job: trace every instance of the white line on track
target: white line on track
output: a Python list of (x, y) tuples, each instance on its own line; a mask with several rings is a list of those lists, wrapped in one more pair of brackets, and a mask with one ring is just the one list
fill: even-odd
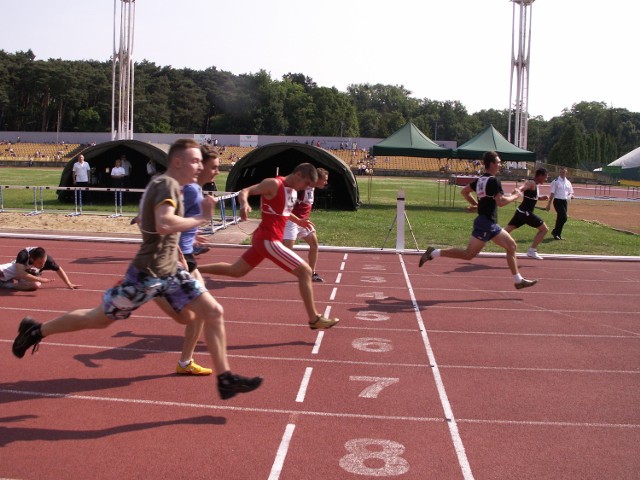
[(398, 255), (414, 310), (428, 358), (431, 366), (440, 400), (449, 429), (452, 441), (464, 479), (471, 480), (474, 478), (458, 429), (457, 425), (439, 370), (427, 333), (409, 277), (402, 255)]
[(342, 273), (338, 273), (336, 279), (335, 283), (338, 284), (341, 282)]
[[(190, 408), (240, 412), (263, 413), (268, 415), (279, 414), (298, 416), (302, 415), (312, 417), (338, 418), (411, 422), (424, 423), (442, 423), (443, 417), (397, 416), (374, 415), (338, 412), (327, 412), (247, 407), (239, 407), (228, 405), (218, 405), (154, 400), (67, 394), (24, 391), (8, 389), (0, 389), (0, 394), (17, 395), (44, 398), (55, 398), (71, 400), (90, 401), (159, 406), (177, 408)], [(493, 419), (495, 420), (479, 419), (457, 419), (457, 422), (466, 423), (507, 424), (518, 425), (594, 427), (605, 428), (640, 428), (640, 424), (626, 423), (628, 424), (580, 422), (569, 422)]]
[(288, 450), (289, 445), (295, 428), (295, 424), (287, 424), (284, 434), (277, 452), (276, 457), (269, 476), (267, 480), (275, 480), (279, 479), (284, 463)]
[(316, 341), (313, 348), (311, 353), (314, 354), (318, 354), (324, 335), (324, 331), (319, 331), (317, 335)]
[(296, 397), (296, 402), (302, 403), (305, 399), (306, 393), (310, 379), (313, 369), (312, 367), (307, 367), (304, 374), (298, 393)]
[[(291, 357), (279, 357), (250, 355), (228, 354), (229, 358), (235, 358), (271, 361), (307, 362), (342, 365), (351, 365), (413, 368), (424, 369), (431, 367), (422, 363), (415, 364), (407, 363), (379, 362), (326, 359)], [(438, 365), (442, 369), (475, 369), (482, 370), (489, 369), (511, 371), (548, 372), (586, 373), (597, 374), (629, 374), (636, 375), (640, 374), (640, 370), (609, 370), (581, 369), (533, 367), (491, 366), (467, 365)], [(50, 342), (41, 342), (40, 346), (69, 348), (74, 349), (107, 350), (137, 352), (145, 354), (165, 354), (173, 356), (180, 353), (179, 351), (170, 351), (99, 345), (67, 344)], [(209, 356), (208, 352), (195, 352), (194, 355)], [(12, 343), (13, 340), (0, 339), (0, 343)], [(318, 336), (323, 337), (325, 331), (319, 331)]]
[(336, 297), (337, 291), (337, 287), (334, 287), (331, 294), (329, 298), (330, 301), (334, 301)]

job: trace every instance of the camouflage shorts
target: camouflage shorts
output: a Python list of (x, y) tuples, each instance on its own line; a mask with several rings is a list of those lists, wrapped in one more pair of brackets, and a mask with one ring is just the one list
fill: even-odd
[(103, 297), (103, 310), (107, 317), (116, 320), (128, 318), (134, 310), (156, 297), (164, 297), (174, 310), (178, 313), (194, 299), (206, 291), (204, 287), (184, 269), (180, 267), (174, 275), (165, 277), (153, 277), (131, 265), (126, 272), (124, 280), (119, 284), (106, 291)]

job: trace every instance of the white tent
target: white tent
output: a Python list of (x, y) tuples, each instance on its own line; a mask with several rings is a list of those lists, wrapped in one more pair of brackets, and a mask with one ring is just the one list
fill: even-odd
[(640, 147), (639, 147), (626, 154), (609, 164), (608, 166), (613, 166), (622, 167), (623, 169), (636, 168), (640, 167)]

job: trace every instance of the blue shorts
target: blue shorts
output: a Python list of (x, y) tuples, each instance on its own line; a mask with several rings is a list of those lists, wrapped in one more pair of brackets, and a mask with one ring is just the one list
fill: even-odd
[(485, 242), (488, 242), (502, 231), (502, 229), (499, 225), (483, 215), (477, 217), (474, 221), (472, 235), (473, 237)]
[(179, 266), (175, 275), (160, 278), (151, 276), (130, 264), (122, 282), (106, 291), (103, 296), (103, 311), (108, 318), (115, 320), (125, 319), (129, 317), (132, 312), (155, 297), (164, 297), (174, 310), (178, 313), (195, 298), (206, 292), (205, 288), (183, 268)]

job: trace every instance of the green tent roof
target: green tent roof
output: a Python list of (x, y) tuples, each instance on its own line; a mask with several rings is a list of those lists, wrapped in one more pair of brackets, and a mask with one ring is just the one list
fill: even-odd
[(507, 161), (535, 161), (535, 153), (517, 147), (509, 142), (490, 124), (480, 133), (456, 149), (453, 153), (454, 158), (467, 159), (479, 159), (488, 151), (495, 151), (499, 153), (502, 160)]
[(441, 147), (431, 140), (412, 123), (408, 123), (388, 137), (372, 147), (372, 155), (405, 156), (431, 158), (451, 158), (451, 149)]

